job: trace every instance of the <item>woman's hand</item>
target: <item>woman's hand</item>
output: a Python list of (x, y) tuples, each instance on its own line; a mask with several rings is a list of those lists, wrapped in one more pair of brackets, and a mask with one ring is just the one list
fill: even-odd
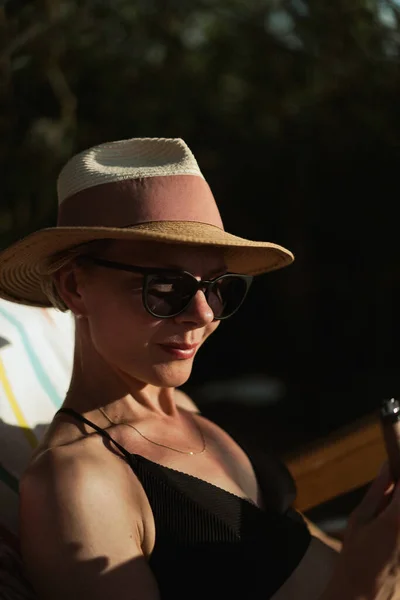
[(385, 465), (369, 489), (359, 506), (353, 511), (344, 537), (343, 548), (338, 560), (331, 582), (321, 600), (393, 600), (400, 599), (400, 484), (394, 485), (390, 477), (388, 465)]

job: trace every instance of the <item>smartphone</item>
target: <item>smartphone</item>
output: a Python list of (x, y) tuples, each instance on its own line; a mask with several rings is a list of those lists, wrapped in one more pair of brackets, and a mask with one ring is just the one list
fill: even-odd
[(400, 401), (395, 398), (382, 400), (380, 407), (380, 420), (382, 428), (383, 437), (387, 455), (389, 467), (394, 481), (398, 481), (400, 478)]

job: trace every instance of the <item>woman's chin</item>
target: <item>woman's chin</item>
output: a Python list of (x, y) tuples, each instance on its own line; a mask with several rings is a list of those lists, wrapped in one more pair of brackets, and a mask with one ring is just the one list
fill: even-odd
[(152, 384), (161, 387), (178, 387), (187, 382), (191, 374), (192, 368), (192, 361), (187, 361), (186, 364), (182, 364), (157, 365), (154, 375), (157, 382)]

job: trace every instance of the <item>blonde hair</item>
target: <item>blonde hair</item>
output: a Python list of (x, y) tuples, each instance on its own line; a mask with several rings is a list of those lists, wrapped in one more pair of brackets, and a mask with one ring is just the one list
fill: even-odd
[(42, 278), (40, 282), (41, 289), (50, 302), (53, 307), (63, 312), (70, 310), (59, 293), (55, 276), (61, 269), (77, 260), (82, 254), (91, 255), (102, 251), (115, 241), (111, 239), (101, 239), (88, 242), (71, 248), (58, 254), (51, 256), (42, 272)]

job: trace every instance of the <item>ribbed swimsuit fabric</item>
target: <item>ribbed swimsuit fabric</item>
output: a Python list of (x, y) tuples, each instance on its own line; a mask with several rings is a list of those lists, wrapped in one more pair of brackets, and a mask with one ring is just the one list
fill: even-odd
[(140, 455), (130, 453), (113, 439), (107, 432), (72, 409), (62, 408), (58, 412), (67, 414), (92, 428), (118, 448), (142, 485), (153, 513), (156, 535), (154, 548), (148, 562), (157, 582), (162, 600), (183, 600), (268, 599), (279, 589), (302, 560), (312, 539), (302, 516), (292, 508), (295, 492), (294, 484), (284, 464), (266, 452), (255, 449), (241, 439), (240, 444), (251, 461), (266, 505), (261, 509), (251, 502), (201, 479), (154, 462)]

